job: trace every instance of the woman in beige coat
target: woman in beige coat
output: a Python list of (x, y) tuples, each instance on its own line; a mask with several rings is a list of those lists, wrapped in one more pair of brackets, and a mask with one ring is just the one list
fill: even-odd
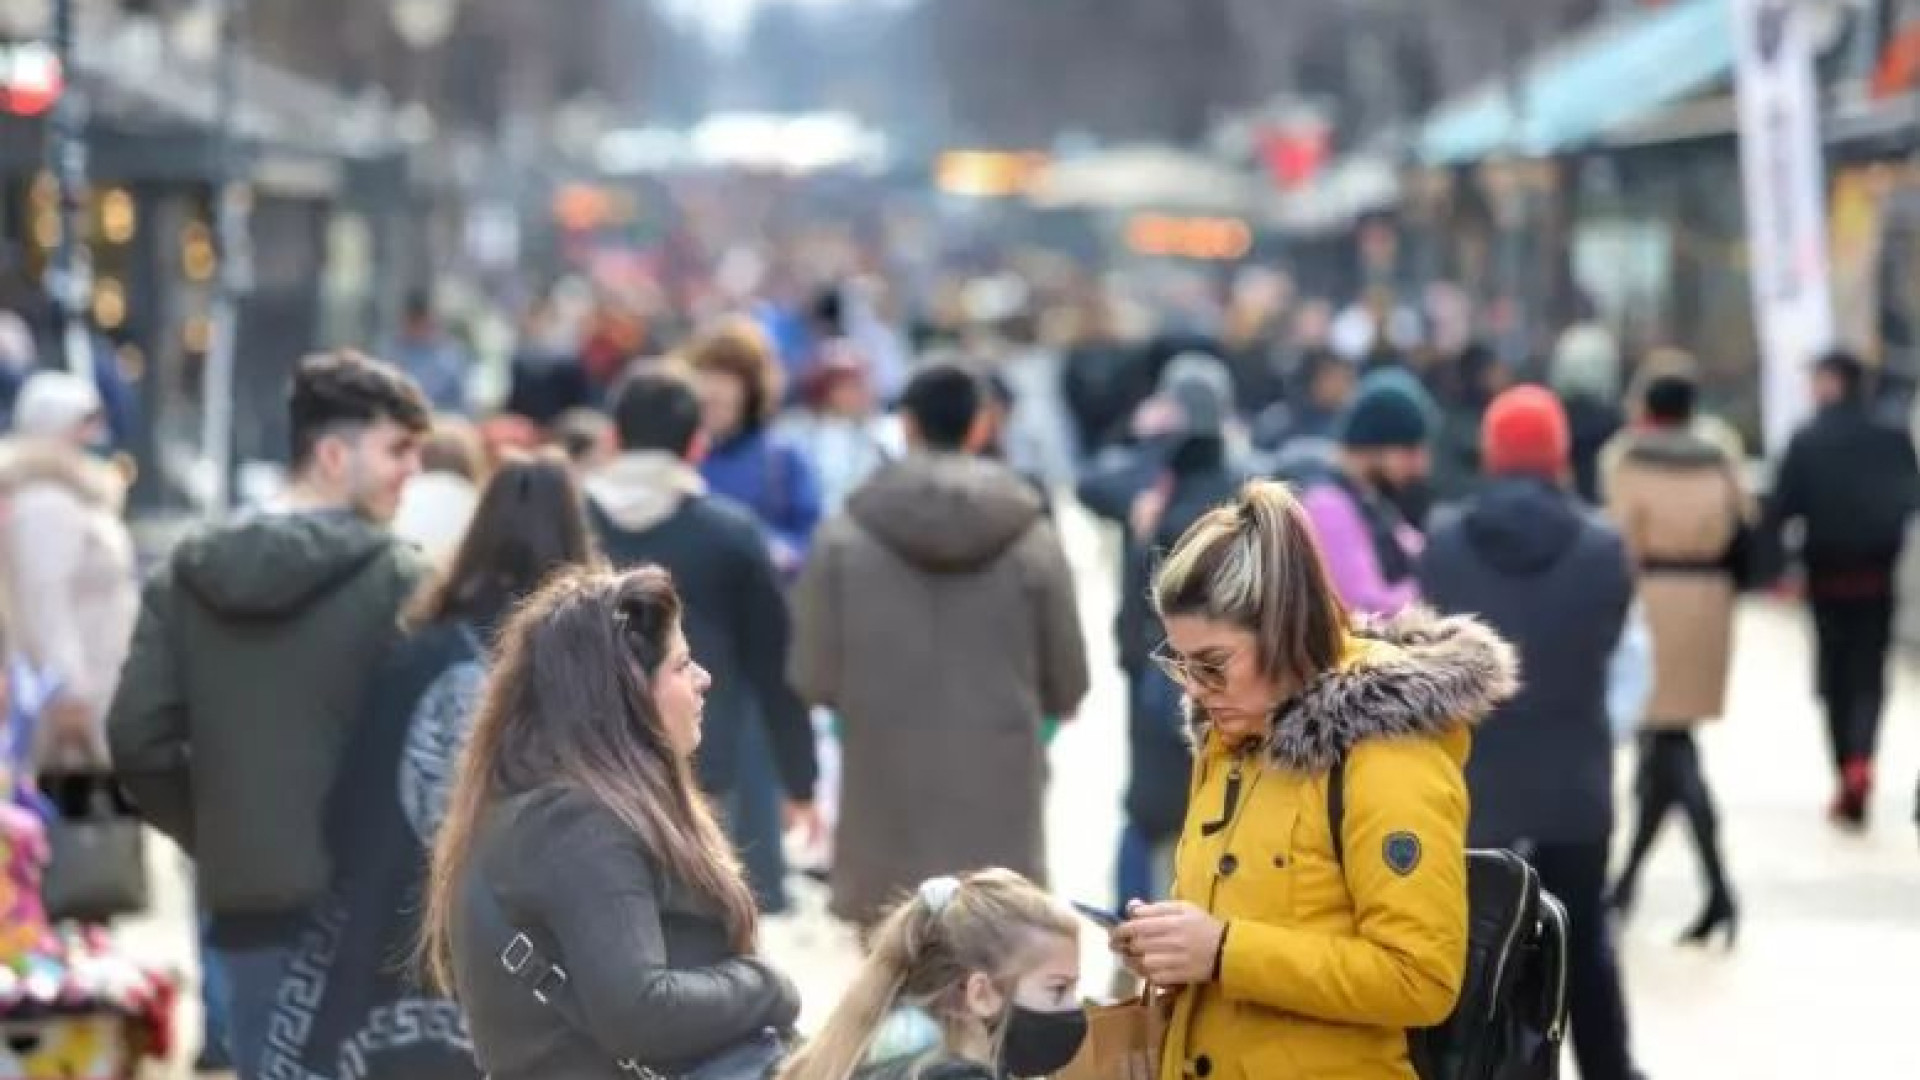
[(1718, 844), (1716, 815), (1692, 729), (1724, 712), (1737, 592), (1733, 558), (1748, 511), (1736, 463), (1724, 447), (1699, 433), (1694, 416), (1698, 384), (1682, 373), (1652, 378), (1644, 388), (1640, 426), (1623, 435), (1606, 480), (1606, 501), (1638, 566), (1640, 598), (1646, 611), (1655, 649), (1655, 689), (1644, 720), (1636, 785), (1638, 813), (1628, 862), (1614, 892), (1614, 906), (1623, 911), (1631, 906), (1642, 865), (1668, 812), (1678, 806), (1688, 820), (1703, 867), (1709, 896), (1705, 909), (1681, 941), (1702, 945), (1723, 931), (1730, 946), (1737, 931), (1737, 911)]

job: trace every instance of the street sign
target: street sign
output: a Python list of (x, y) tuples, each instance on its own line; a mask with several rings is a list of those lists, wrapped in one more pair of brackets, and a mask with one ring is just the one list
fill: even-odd
[(0, 109), (16, 115), (33, 117), (45, 114), (58, 102), (64, 87), (63, 71), (58, 57), (52, 49), (43, 43), (30, 42), (0, 45)]

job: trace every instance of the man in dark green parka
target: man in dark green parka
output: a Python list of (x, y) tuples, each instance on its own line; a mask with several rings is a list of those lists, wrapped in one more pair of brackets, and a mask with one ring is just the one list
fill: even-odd
[(419, 443), (430, 417), (420, 390), (395, 368), (352, 352), (309, 356), (295, 372), (289, 405), (294, 478), (278, 506), (206, 527), (182, 542), (145, 588), (142, 610), (107, 725), (116, 766), (145, 819), (179, 843), (197, 861), (200, 901), (210, 918), (209, 935), (233, 984), (232, 1043), (244, 1079), (265, 1043), (275, 995), (314, 903), (330, 882), (323, 812), (342, 745), (363, 713), (369, 679), (397, 634), (397, 612), (426, 573), (423, 557), (387, 532), (404, 484), (419, 470)]

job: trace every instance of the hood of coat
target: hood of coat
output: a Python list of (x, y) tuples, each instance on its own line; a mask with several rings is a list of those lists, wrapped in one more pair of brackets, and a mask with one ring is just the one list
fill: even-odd
[(0, 441), (0, 491), (11, 491), (25, 485), (40, 483), (55, 484), (70, 490), (77, 499), (89, 505), (118, 515), (123, 508), (127, 486), (125, 476), (116, 468), (62, 442), (31, 437), (15, 437)]
[[(1389, 619), (1363, 621), (1356, 625), (1346, 659), (1341, 666), (1323, 674), (1280, 709), (1263, 749), (1277, 767), (1315, 775), (1329, 771), (1354, 744), (1374, 738), (1447, 736), (1476, 723), (1519, 690), (1518, 660), (1512, 647), (1483, 623), (1466, 616), (1441, 617), (1424, 608), (1412, 607)], [(1196, 745), (1204, 743), (1208, 725), (1204, 713), (1189, 699), (1186, 705)]]
[(1625, 444), (1625, 461), (1658, 468), (1693, 469), (1731, 465), (1727, 452), (1695, 427), (1657, 427), (1631, 432)]
[(259, 514), (188, 538), (175, 549), (171, 563), (177, 581), (212, 610), (230, 618), (278, 620), (293, 617), (342, 586), (397, 544), (389, 531), (346, 511)]
[(885, 467), (850, 497), (847, 510), (856, 522), (888, 548), (915, 565), (937, 572), (965, 572), (988, 566), (1014, 545), (1043, 515), (1040, 498), (1020, 477), (1002, 464), (967, 455), (938, 453), (916, 455)]
[(1583, 512), (1570, 495), (1548, 481), (1529, 477), (1502, 477), (1491, 480), (1464, 512), (1462, 526), (1467, 541), (1483, 560), (1508, 578), (1539, 575), (1555, 567), (1579, 539), (1584, 522)]
[(705, 495), (709, 488), (697, 467), (673, 454), (659, 451), (626, 452), (605, 464), (586, 480), (584, 487), (589, 498), (618, 528), (630, 532), (644, 532), (653, 528), (674, 514), (687, 499)]

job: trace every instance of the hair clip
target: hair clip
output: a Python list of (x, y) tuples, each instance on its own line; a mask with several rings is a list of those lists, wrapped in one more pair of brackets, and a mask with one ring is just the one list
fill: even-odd
[(944, 913), (962, 887), (961, 880), (950, 875), (928, 879), (919, 886), (916, 897), (933, 915), (938, 916)]

